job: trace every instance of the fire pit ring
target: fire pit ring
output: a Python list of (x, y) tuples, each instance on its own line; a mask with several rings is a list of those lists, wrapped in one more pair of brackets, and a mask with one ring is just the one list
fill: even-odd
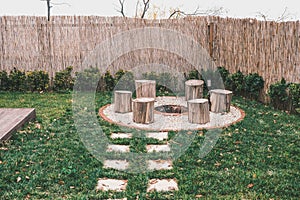
[(170, 115), (178, 115), (187, 114), (188, 110), (189, 109), (185, 106), (179, 105), (168, 104), (166, 105), (161, 105), (154, 108), (154, 109), (157, 114)]

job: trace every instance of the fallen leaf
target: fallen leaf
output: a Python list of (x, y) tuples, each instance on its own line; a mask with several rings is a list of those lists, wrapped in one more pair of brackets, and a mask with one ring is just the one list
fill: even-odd
[(158, 179), (154, 179), (150, 181), (150, 184), (154, 184), (158, 182)]
[(24, 177), (28, 180), (30, 180), (29, 176)]
[(37, 123), (36, 123), (35, 127), (38, 129), (41, 129), (41, 124)]
[(22, 180), (21, 177), (18, 177), (17, 179), (17, 183), (21, 181)]
[(243, 142), (239, 141), (235, 141), (234, 144), (241, 144)]
[(248, 184), (247, 188), (251, 188), (255, 185), (251, 183), (249, 184)]
[(30, 194), (28, 194), (25, 199), (26, 200), (31, 198)]
[(57, 183), (59, 183), (59, 185), (64, 185), (64, 181), (61, 180)]
[(173, 191), (177, 189), (176, 188), (172, 186), (169, 186), (168, 189), (169, 191)]
[(204, 196), (200, 194), (199, 194), (194, 197), (198, 198), (202, 198)]

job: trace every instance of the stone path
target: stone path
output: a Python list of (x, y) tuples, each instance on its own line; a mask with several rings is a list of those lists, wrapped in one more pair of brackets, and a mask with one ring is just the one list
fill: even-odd
[[(156, 191), (160, 192), (173, 191), (178, 190), (178, 185), (176, 179), (152, 179), (148, 180), (147, 191), (148, 192)], [(166, 144), (154, 145), (146, 145), (147, 153), (160, 152), (166, 152), (170, 151), (170, 147), (167, 142), (168, 136), (168, 132), (150, 132), (146, 134), (146, 138), (153, 138), (159, 141), (166, 141)], [(96, 190), (108, 191), (108, 190), (121, 192), (126, 190), (127, 180), (120, 180), (104, 178), (100, 178), (98, 182)], [(173, 164), (171, 160), (165, 160), (160, 159), (156, 160), (147, 160), (147, 168), (150, 170), (169, 170), (173, 168)], [(104, 168), (108, 168), (120, 170), (127, 170), (130, 164), (127, 160), (104, 160)], [(107, 152), (125, 153), (130, 151), (129, 145), (108, 145)], [(132, 133), (112, 133), (111, 136), (112, 139), (124, 139), (124, 138), (128, 139), (132, 138)]]

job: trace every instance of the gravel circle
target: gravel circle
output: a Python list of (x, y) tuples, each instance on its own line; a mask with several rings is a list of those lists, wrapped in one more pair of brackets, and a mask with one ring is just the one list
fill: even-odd
[[(132, 119), (132, 112), (128, 113), (114, 113), (114, 104), (110, 104), (100, 108), (99, 112), (100, 116), (109, 122), (128, 127), (145, 130), (158, 131), (167, 131), (190, 130), (197, 130), (206, 129), (219, 128), (226, 127), (243, 119), (244, 117), (244, 112), (238, 108), (233, 106), (230, 107), (230, 112), (226, 113), (216, 113), (210, 112), (210, 122), (203, 124), (193, 124), (188, 122), (188, 114), (170, 115), (164, 115), (154, 111), (154, 122), (150, 124), (144, 124), (134, 123)], [(157, 97), (155, 102), (154, 107), (170, 104), (175, 105), (187, 106), (187, 102), (185, 101), (185, 97)]]

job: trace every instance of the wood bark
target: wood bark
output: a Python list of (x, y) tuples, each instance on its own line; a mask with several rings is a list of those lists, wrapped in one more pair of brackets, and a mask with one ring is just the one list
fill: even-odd
[(114, 111), (117, 113), (127, 113), (132, 111), (132, 92), (130, 91), (123, 91), (119, 90), (114, 92)]
[(214, 89), (216, 90), (211, 90), (210, 93), (211, 111), (217, 113), (230, 112), (230, 107), (232, 96), (232, 91), (219, 89)]
[(193, 99), (199, 99), (203, 97), (203, 89), (204, 81), (200, 80), (189, 80), (185, 82), (185, 93), (186, 101)]
[(204, 124), (209, 122), (210, 120), (209, 111), (209, 107), (208, 100), (206, 99), (193, 99), (188, 101), (188, 121), (191, 123), (200, 124)]
[(154, 103), (155, 99), (153, 98), (138, 98), (133, 100), (133, 120), (135, 123), (148, 124), (153, 123), (154, 121)]
[(154, 80), (135, 80), (136, 93), (136, 97), (139, 98), (156, 98), (156, 81)]

